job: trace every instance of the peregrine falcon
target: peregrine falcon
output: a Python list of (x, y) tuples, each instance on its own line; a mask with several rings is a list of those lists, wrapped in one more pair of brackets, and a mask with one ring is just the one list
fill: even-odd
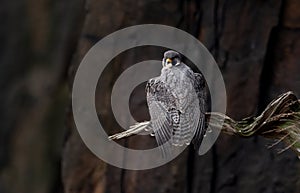
[[(147, 99), (151, 120), (151, 128), (159, 147), (160, 146), (169, 141), (172, 146), (179, 146), (188, 145), (192, 142), (197, 152), (199, 152), (202, 141), (206, 131), (205, 120), (205, 113), (207, 110), (207, 100), (208, 92), (206, 88), (206, 83), (202, 74), (193, 72), (188, 66), (181, 61), (181, 55), (177, 52), (171, 50), (164, 53), (164, 58), (163, 56), (161, 75), (158, 77), (153, 78), (148, 81), (146, 87)], [(167, 153), (171, 151), (166, 145), (162, 150)]]

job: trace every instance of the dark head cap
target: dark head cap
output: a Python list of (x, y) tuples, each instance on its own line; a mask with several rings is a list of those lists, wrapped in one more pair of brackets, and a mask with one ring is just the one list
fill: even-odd
[(177, 59), (181, 60), (181, 56), (178, 52), (171, 50), (167, 51), (164, 53), (164, 58), (167, 59), (168, 58), (170, 59), (179, 58)]
[(168, 51), (164, 53), (164, 57), (162, 63), (164, 67), (168, 67), (175, 66), (181, 64), (181, 55), (179, 53), (172, 50)]

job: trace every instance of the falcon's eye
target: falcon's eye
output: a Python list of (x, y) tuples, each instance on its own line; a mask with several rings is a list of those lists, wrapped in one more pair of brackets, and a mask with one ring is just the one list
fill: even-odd
[(172, 65), (174, 66), (179, 62), (177, 61), (179, 60), (175, 59), (173, 60), (172, 61)]

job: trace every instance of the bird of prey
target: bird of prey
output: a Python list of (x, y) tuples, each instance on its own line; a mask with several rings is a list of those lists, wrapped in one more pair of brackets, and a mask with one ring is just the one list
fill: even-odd
[[(206, 132), (205, 119), (205, 113), (207, 109), (207, 100), (208, 92), (204, 78), (201, 73), (195, 73), (185, 64), (181, 60), (181, 55), (177, 52), (171, 50), (164, 53), (164, 56), (162, 62), (162, 68), (160, 76), (153, 78), (148, 81), (146, 86), (147, 100), (151, 121), (150, 121), (153, 134), (154, 135), (159, 146), (162, 146), (165, 142), (172, 145), (168, 147), (188, 145), (192, 142), (197, 152), (199, 152), (201, 143)], [(170, 150), (166, 145), (163, 150), (167, 154)]]

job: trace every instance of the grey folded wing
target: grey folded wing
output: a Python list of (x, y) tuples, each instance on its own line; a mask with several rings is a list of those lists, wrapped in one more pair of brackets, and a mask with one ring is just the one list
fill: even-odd
[[(149, 80), (146, 86), (147, 98), (147, 103), (149, 108), (149, 112), (151, 117), (151, 126), (153, 130), (158, 146), (160, 146), (172, 139), (173, 131), (172, 122), (169, 110), (176, 110), (176, 105), (175, 98), (165, 84), (157, 78), (154, 78)], [(166, 151), (171, 151), (169, 150), (163, 150)]]
[(196, 132), (192, 141), (194, 145), (195, 150), (199, 153), (201, 144), (202, 144), (203, 138), (206, 132), (207, 128), (207, 126), (205, 122), (205, 114), (208, 108), (208, 91), (204, 77), (200, 74), (198, 73), (194, 73), (195, 77), (194, 87), (198, 96), (200, 112), (200, 116), (198, 125), (196, 131)]
[[(158, 144), (162, 149), (164, 153), (170, 153), (172, 146), (177, 146), (188, 145), (191, 141), (196, 132), (197, 125), (199, 124), (199, 116), (200, 112), (199, 107), (199, 103), (195, 91), (193, 90), (194, 95), (192, 94), (184, 98), (177, 97), (175, 92), (171, 92), (175, 89), (171, 88), (158, 77), (153, 79), (149, 80), (146, 87), (147, 97), (147, 101), (151, 118), (151, 124), (156, 140)], [(182, 106), (186, 106), (181, 113)], [(162, 146), (164, 143), (164, 147)]]

